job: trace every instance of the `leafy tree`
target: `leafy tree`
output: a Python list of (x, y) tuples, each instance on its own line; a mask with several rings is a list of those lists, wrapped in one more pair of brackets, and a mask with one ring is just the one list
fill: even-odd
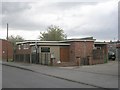
[[(13, 50), (14, 54), (13, 52), (14, 57), (16, 57), (15, 56), (17, 46), (16, 43), (17, 42), (25, 41), (23, 40), (25, 39), (20, 36), (19, 35), (15, 36), (12, 35), (8, 37), (8, 41), (10, 41), (13, 45)], [(15, 58), (14, 59), (13, 57), (13, 62), (14, 60)]]
[(16, 48), (16, 42), (18, 42), (25, 41), (23, 40), (25, 39), (20, 36), (19, 35), (15, 36), (12, 35), (8, 37), (8, 41), (9, 41), (13, 44), (14, 48), (15, 50)]
[(42, 32), (44, 33), (40, 32), (41, 36), (40, 35), (40, 40), (45, 41), (59, 41), (63, 40), (67, 38), (67, 37), (66, 33), (65, 35), (63, 29), (59, 28), (61, 27), (55, 26), (51, 25), (53, 26), (49, 26), (47, 30), (47, 32)]

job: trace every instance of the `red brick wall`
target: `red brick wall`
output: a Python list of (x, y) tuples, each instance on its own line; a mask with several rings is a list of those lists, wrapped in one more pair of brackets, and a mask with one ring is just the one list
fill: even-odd
[(0, 40), (0, 58), (2, 61), (2, 40)]
[(104, 60), (108, 60), (108, 50), (107, 46), (108, 48), (107, 44), (99, 45), (99, 44), (95, 46), (97, 46), (101, 47), (101, 48), (103, 55), (98, 55), (102, 57), (101, 59), (93, 59), (93, 57), (90, 57), (90, 63), (91, 65), (94, 64), (92, 65), (97, 64), (102, 64), (106, 61)]
[(69, 58), (70, 56), (70, 61), (74, 61), (75, 59), (75, 42), (71, 42), (70, 45), (71, 43), (69, 50), (70, 48), (69, 53), (70, 53), (69, 56), (70, 54)]
[(29, 45), (28, 47), (30, 48), (28, 49), (24, 49), (23, 45), (21, 45), (21, 49), (19, 50), (17, 46), (16, 53), (17, 54), (30, 54), (31, 53), (31, 49)]
[(93, 43), (93, 41), (89, 41), (83, 42), (85, 41), (81, 41), (77, 42), (71, 42), (70, 49), (70, 61), (75, 61), (76, 59), (76, 57), (81, 57), (81, 58), (89, 56), (91, 56), (93, 48), (94, 41)]
[(5, 40), (2, 40), (2, 58), (3, 60), (7, 60), (7, 50), (8, 52), (8, 60), (13, 59), (13, 47), (12, 43)]

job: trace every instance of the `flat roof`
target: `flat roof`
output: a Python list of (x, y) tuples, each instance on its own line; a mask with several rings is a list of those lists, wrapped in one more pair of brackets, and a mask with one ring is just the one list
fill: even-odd
[(8, 41), (5, 39), (1, 39), (0, 37), (0, 40), (3, 40)]
[[(38, 46), (44, 46), (42, 45), (47, 46), (69, 46), (71, 44), (63, 43), (37, 43)], [(37, 44), (30, 44), (30, 46), (35, 46)]]
[(29, 41), (17, 42), (16, 43), (16, 44), (20, 44), (33, 43), (64, 43), (66, 41), (39, 41), (41, 40), (37, 41), (39, 40), (33, 41), (35, 40), (29, 40)]
[(94, 42), (94, 44), (109, 44), (106, 42)]
[(68, 39), (70, 40), (66, 40), (66, 42), (77, 42), (81, 41), (82, 42), (91, 41), (95, 41), (95, 39), (91, 40), (86, 40), (88, 39), (84, 40), (86, 39)]
[(34, 40), (26, 40), (22, 42), (16, 42), (16, 44), (20, 44), (33, 43), (37, 43), (35, 42), (40, 43), (63, 43), (72, 42), (85, 41), (95, 41), (95, 39), (91, 40), (87, 40), (77, 39), (67, 39), (69, 40), (59, 41), (46, 41)]
[(0, 39), (0, 41), (4, 41), (9, 43), (13, 43), (12, 42), (5, 39)]

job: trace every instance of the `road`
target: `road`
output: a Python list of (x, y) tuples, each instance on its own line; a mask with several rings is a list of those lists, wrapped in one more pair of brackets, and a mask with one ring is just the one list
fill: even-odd
[(26, 70), (21, 69), (8, 66), (4, 66), (3, 64), (2, 71), (3, 69), (2, 76), (2, 87), (5, 88), (95, 88), (95, 87), (83, 84), (77, 83), (70, 81), (65, 80), (52, 77), (40, 74), (41, 73), (38, 73)]
[(0, 89), (2, 89), (2, 65), (0, 63)]

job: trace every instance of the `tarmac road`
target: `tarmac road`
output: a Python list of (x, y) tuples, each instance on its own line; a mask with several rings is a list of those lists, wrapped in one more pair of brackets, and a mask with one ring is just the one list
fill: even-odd
[(33, 72), (31, 71), (23, 70), (21, 69), (8, 66), (4, 66), (4, 64), (2, 68), (3, 71), (2, 76), (3, 74), (2, 80), (3, 78), (2, 83), (2, 87), (5, 88), (95, 88), (95, 87), (87, 85), (77, 83), (65, 80), (52, 77), (40, 74), (40, 73)]
[(0, 89), (2, 89), (2, 65), (0, 63)]
[[(99, 88), (101, 89), (106, 88), (106, 89), (108, 88), (113, 90), (113, 88), (118, 88), (118, 63), (116, 62), (110, 62), (106, 64), (94, 65), (89, 66), (75, 67), (66, 67), (68, 68), (64, 67), (65, 68), (61, 67), (60, 68), (58, 67), (52, 67), (40, 65), (33, 64), (19, 63), (11, 62), (7, 63), (9, 62), (5, 62), (1, 64), (5, 65), (4, 67), (3, 65), (3, 72), (4, 73), (4, 71), (7, 71), (7, 68), (4, 68), (7, 64), (7, 66), (13, 67), (17, 69), (31, 71), (36, 72), (37, 76), (38, 74), (40, 75), (58, 79), (67, 81), (68, 82), (76, 83), (81, 85), (85, 85)], [(74, 85), (66, 88), (76, 88), (78, 87), (74, 87)], [(6, 75), (10, 73), (5, 73), (5, 75), (3, 74), (3, 77), (4, 79)], [(78, 88), (87, 88), (89, 87), (80, 87)], [(61, 86), (57, 87), (58, 88), (64, 87), (63, 86), (59, 87)], [(7, 76), (7, 77), (8, 78), (10, 76)], [(31, 77), (33, 78), (32, 75)], [(52, 87), (53, 88), (56, 86)], [(61, 85), (60, 83), (59, 85)], [(51, 88), (50, 86), (49, 88)], [(46, 82), (46, 79), (45, 80)], [(44, 84), (44, 81), (43, 82)]]

